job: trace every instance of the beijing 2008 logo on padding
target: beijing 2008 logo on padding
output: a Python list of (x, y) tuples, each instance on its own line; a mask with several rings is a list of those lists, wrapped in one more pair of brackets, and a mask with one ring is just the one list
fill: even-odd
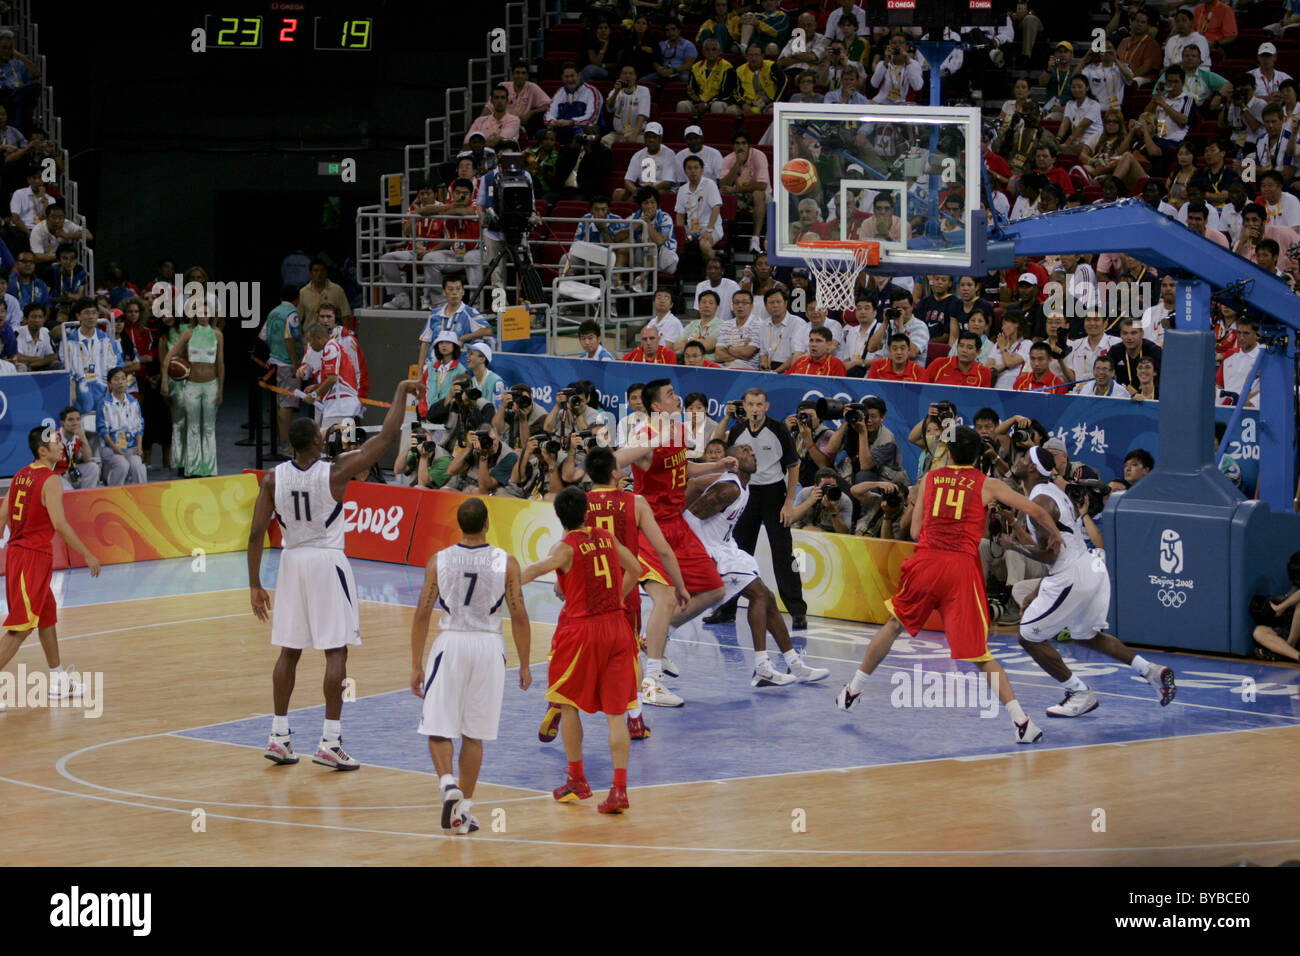
[(1161, 605), (1167, 608), (1180, 608), (1187, 602), (1189, 591), (1194, 589), (1194, 580), (1168, 576), (1181, 574), (1184, 568), (1184, 548), (1181, 536), (1176, 530), (1167, 528), (1161, 531), (1158, 548), (1158, 563), (1162, 575), (1148, 574), (1149, 583), (1158, 589), (1154, 595)]

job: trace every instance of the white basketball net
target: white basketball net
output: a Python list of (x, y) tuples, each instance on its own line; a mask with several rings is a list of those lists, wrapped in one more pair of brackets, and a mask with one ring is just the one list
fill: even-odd
[(852, 259), (841, 258), (816, 248), (803, 247), (800, 254), (806, 262), (815, 280), (816, 300), (820, 307), (827, 310), (840, 311), (851, 308), (855, 305), (854, 294), (857, 279), (867, 264), (868, 253), (866, 249), (854, 249)]

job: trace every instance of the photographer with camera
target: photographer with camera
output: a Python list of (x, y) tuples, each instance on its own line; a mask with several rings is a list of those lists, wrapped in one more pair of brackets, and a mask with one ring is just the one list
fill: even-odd
[(883, 311), (883, 325), (873, 333), (869, 344), (873, 350), (883, 349), (894, 340), (895, 335), (902, 334), (909, 339), (908, 360), (924, 362), (928, 351), (930, 334), (926, 323), (913, 315), (913, 304), (910, 291), (894, 285), (889, 293), (889, 302)]
[[(882, 398), (868, 395), (859, 403), (845, 403), (830, 399), (819, 399), (816, 411), (822, 421), (840, 420), (840, 424), (825, 446), (824, 454), (843, 479), (854, 483), (865, 481), (890, 481), (907, 486), (908, 478), (901, 466), (899, 451), (895, 436), (883, 423), (888, 407)], [(845, 451), (845, 457), (835, 464), (841, 451)]]
[(926, 417), (911, 428), (908, 440), (922, 449), (916, 480), (920, 482), (930, 470), (947, 466), (948, 443), (941, 439), (941, 434), (949, 421), (957, 421), (958, 417), (955, 406), (946, 400), (929, 404)]
[[(506, 258), (513, 259), (526, 290), (535, 282), (540, 288), (540, 280), (533, 269), (526, 239), (530, 229), (541, 223), (534, 209), (535, 189), (531, 175), (524, 168), (524, 162), (517, 143), (503, 139), (498, 152), (498, 166), (481, 177), (476, 200), (481, 221), (481, 233), (486, 245), (485, 261), (495, 264), (488, 279), (493, 288), (506, 288)], [(529, 300), (540, 301), (542, 296), (528, 295)], [(598, 98), (595, 106), (599, 110)]]
[(1001, 454), (1011, 462), (1013, 466), (1028, 449), (1043, 444), (1049, 436), (1044, 426), (1035, 420), (1022, 415), (1014, 415), (1000, 423), (994, 431), (1001, 443)]
[(813, 483), (802, 488), (796, 496), (792, 512), (792, 528), (809, 528), (829, 533), (852, 534), (852, 499), (845, 493), (833, 468), (821, 468), (816, 472)]
[(891, 540), (901, 537), (900, 519), (903, 513), (907, 498), (906, 485), (902, 489), (897, 483), (886, 481), (863, 481), (852, 484), (848, 493), (862, 508), (862, 515), (853, 527), (853, 533), (862, 536)]
[(818, 469), (833, 468), (833, 456), (829, 456), (826, 451), (834, 434), (830, 428), (823, 423), (817, 413), (818, 402), (810, 398), (799, 402), (796, 412), (785, 419), (785, 425), (795, 439), (796, 450), (800, 458), (799, 475), (799, 486), (804, 487), (813, 485)]
[(75, 406), (68, 406), (60, 412), (60, 435), (64, 456), (56, 470), (62, 477), (63, 486), (67, 490), (93, 488), (100, 484), (101, 471), (99, 463), (94, 462), (89, 441), (82, 425), (82, 412)]
[(443, 427), (445, 446), (450, 449), (464, 446), (470, 432), (491, 420), (491, 406), (482, 396), (481, 391), (474, 386), (468, 371), (455, 378), (446, 397), (430, 406), (424, 420), (431, 424)]
[(445, 429), (425, 424), (422, 428), (413, 426), (405, 449), (399, 451), (393, 470), (395, 481), (397, 485), (438, 489), (448, 482), (447, 468), (451, 460), (451, 456), (438, 439), (445, 436)]
[(975, 466), (988, 477), (1006, 478), (1011, 469), (1009, 458), (1009, 440), (997, 434), (997, 428), (1000, 423), (999, 417), (995, 411), (986, 407), (979, 410), (974, 417), (974, 426), (983, 447)]
[(491, 423), (506, 444), (511, 447), (523, 447), (531, 433), (543, 431), (548, 412), (533, 400), (531, 386), (521, 383), (512, 386), (503, 396), (500, 408), (492, 418)]
[[(359, 449), (363, 446), (369, 437), (365, 429), (346, 424), (332, 425), (325, 433), (325, 457), (333, 459), (345, 453)], [(364, 478), (358, 476), (355, 480), (383, 484), (387, 484), (377, 460), (372, 465)]]
[(560, 440), (541, 434), (532, 434), (516, 459), (508, 483), (494, 494), (524, 499), (543, 498), (554, 492), (551, 479), (558, 471), (558, 459), (563, 446)]
[(543, 421), (542, 430), (567, 445), (568, 437), (577, 431), (590, 429), (607, 423), (606, 414), (590, 405), (599, 398), (595, 395), (594, 385), (589, 381), (584, 380), (571, 383), (557, 393), (556, 403)]
[(482, 425), (468, 435), (467, 445), (457, 449), (447, 469), (450, 478), (447, 487), (452, 490), (473, 494), (490, 495), (509, 483), (519, 456), (515, 451), (501, 441), (495, 429), (489, 425)]

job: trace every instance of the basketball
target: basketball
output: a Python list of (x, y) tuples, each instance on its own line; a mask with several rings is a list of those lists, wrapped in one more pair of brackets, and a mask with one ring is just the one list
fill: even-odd
[(818, 184), (818, 176), (815, 168), (809, 160), (803, 159), (794, 159), (784, 165), (781, 175), (781, 183), (786, 190), (796, 195), (803, 195), (815, 189)]
[(171, 360), (168, 367), (168, 374), (173, 379), (186, 379), (190, 372), (190, 367), (188, 363), (178, 358)]

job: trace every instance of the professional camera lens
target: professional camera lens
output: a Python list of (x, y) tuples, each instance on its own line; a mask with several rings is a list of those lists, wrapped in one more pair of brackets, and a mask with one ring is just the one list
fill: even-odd
[(842, 496), (842, 489), (837, 485), (824, 486), (824, 496), (825, 500), (833, 502), (839, 501)]
[(562, 447), (561, 443), (557, 440), (553, 439), (548, 439), (545, 443), (545, 448), (548, 453), (552, 455), (555, 455), (559, 453)]
[(811, 425), (811, 419), (807, 412), (801, 412), (797, 414), (797, 420), (800, 425)]

